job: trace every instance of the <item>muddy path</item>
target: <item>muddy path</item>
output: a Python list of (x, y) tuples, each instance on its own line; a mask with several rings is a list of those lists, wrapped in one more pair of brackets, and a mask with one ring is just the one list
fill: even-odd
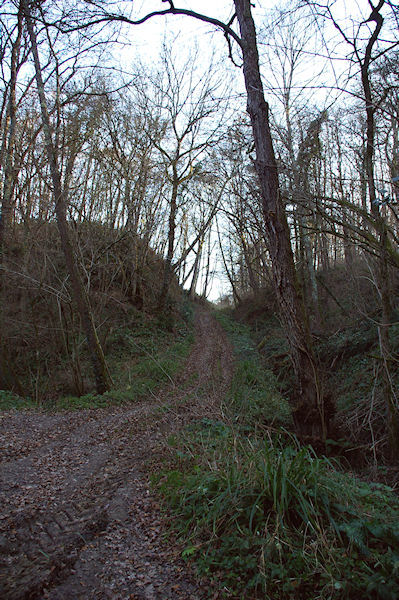
[(164, 527), (155, 496), (150, 491), (148, 474), (151, 464), (159, 462), (167, 449), (167, 438), (192, 420), (213, 416), (217, 418), (232, 375), (232, 353), (223, 331), (208, 312), (198, 308), (196, 315), (196, 341), (183, 371), (178, 378), (145, 404), (51, 414), (40, 412), (9, 412), (0, 414), (0, 598), (9, 600), (30, 599), (73, 600), (201, 599), (207, 597), (207, 584), (198, 582), (179, 557), (179, 549), (167, 545), (162, 538)]

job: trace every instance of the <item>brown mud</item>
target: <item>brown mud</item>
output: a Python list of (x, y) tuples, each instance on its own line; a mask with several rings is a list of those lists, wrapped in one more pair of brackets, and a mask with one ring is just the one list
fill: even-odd
[[(209, 583), (197, 579), (180, 557), (181, 548), (168, 544), (163, 536), (165, 520), (149, 484), (149, 474), (168, 452), (167, 439), (193, 420), (220, 415), (220, 408), (230, 383), (233, 366), (232, 353), (224, 332), (208, 312), (199, 307), (196, 314), (196, 340), (183, 372), (156, 396), (144, 404), (91, 410), (69, 411), (51, 414), (37, 411), (1, 413), (0, 421), (0, 597), (5, 600), (35, 599), (80, 600), (199, 599), (209, 597)], [(216, 589), (213, 597), (220, 597)]]

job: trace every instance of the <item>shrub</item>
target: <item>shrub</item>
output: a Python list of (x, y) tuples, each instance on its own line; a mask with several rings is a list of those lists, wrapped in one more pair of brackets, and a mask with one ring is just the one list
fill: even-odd
[(30, 398), (23, 398), (12, 392), (7, 390), (0, 390), (0, 410), (6, 410), (15, 409), (19, 410), (28, 408), (32, 408), (35, 404)]

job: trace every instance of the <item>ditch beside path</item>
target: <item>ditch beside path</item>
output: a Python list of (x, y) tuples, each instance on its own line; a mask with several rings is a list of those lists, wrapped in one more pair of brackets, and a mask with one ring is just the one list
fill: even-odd
[(207, 582), (199, 582), (180, 557), (180, 548), (168, 546), (161, 536), (165, 529), (156, 498), (150, 491), (148, 473), (154, 463), (159, 463), (168, 452), (167, 438), (195, 419), (219, 417), (221, 405), (231, 380), (233, 365), (231, 348), (221, 327), (205, 309), (198, 307), (195, 320), (196, 340), (182, 373), (156, 396), (145, 404), (104, 409), (73, 411), (51, 414), (33, 411), (1, 413), (0, 421), (0, 597), (5, 600), (104, 600), (201, 599), (209, 596)]

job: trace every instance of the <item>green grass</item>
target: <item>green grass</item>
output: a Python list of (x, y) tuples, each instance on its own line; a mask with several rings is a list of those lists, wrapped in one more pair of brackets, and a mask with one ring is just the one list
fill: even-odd
[(251, 333), (249, 327), (233, 321), (226, 313), (218, 312), (216, 316), (228, 335), (233, 347), (236, 360), (236, 365), (228, 401), (230, 405), (230, 410), (236, 421), (250, 428), (257, 425), (289, 426), (292, 422), (292, 413), (287, 399), (281, 394), (276, 377), (270, 369), (265, 368), (261, 361), (260, 355), (254, 342), (251, 337)]
[[(317, 457), (311, 449), (283, 439), (265, 440), (236, 436), (235, 431), (218, 422), (209, 421), (200, 425), (190, 443), (185, 442), (185, 453), (179, 451), (180, 469), (167, 472), (160, 480), (160, 488), (174, 514), (174, 528), (185, 543), (183, 557), (195, 559), (200, 574), (216, 578), (220, 589), (225, 589), (227, 597), (295, 600), (300, 599), (397, 599), (399, 591), (399, 501), (388, 487), (361, 482), (338, 470), (327, 459)], [(180, 447), (173, 439), (173, 446)]]
[(158, 333), (156, 329), (153, 334), (139, 344), (132, 331), (124, 334), (128, 337), (127, 345), (135, 349), (133, 362), (131, 357), (127, 360), (123, 360), (123, 354), (120, 363), (115, 365), (114, 372), (115, 387), (111, 390), (102, 395), (90, 394), (79, 397), (66, 397), (58, 400), (56, 405), (58, 409), (101, 408), (111, 405), (116, 405), (141, 401), (155, 394), (160, 387), (170, 382), (181, 367), (191, 348), (193, 341), (193, 333), (187, 330), (178, 334), (172, 334), (167, 335), (162, 330)]
[[(181, 367), (189, 353), (194, 340), (192, 328), (192, 306), (186, 302), (181, 308), (180, 315), (175, 317), (174, 327), (170, 328), (169, 321), (152, 319), (138, 311), (134, 312), (132, 322), (111, 332), (106, 345), (107, 362), (114, 382), (113, 388), (104, 394), (100, 395), (93, 392), (78, 396), (69, 395), (46, 402), (40, 407), (51, 410), (77, 410), (91, 408), (103, 408), (109, 406), (142, 401), (154, 394), (164, 385), (171, 381)], [(38, 407), (38, 403), (20, 398), (8, 392), (0, 392), (0, 409), (3, 410)]]
[[(311, 448), (300, 446), (295, 437), (282, 426), (289, 426), (291, 418), (288, 404), (280, 394), (274, 374), (264, 369), (248, 329), (223, 315), (218, 318), (228, 332), (235, 348), (236, 368), (231, 389), (226, 399), (226, 421), (204, 419), (186, 429), (183, 435), (169, 440), (176, 456), (174, 468), (158, 475), (155, 481), (173, 515), (173, 527), (184, 545), (183, 558), (195, 561), (200, 574), (213, 578), (218, 589), (228, 598), (260, 598), (268, 600), (359, 600), (393, 600), (399, 597), (399, 500), (387, 486), (363, 482), (342, 471), (337, 463), (316, 455)], [(258, 428), (259, 423), (274, 426)]]

